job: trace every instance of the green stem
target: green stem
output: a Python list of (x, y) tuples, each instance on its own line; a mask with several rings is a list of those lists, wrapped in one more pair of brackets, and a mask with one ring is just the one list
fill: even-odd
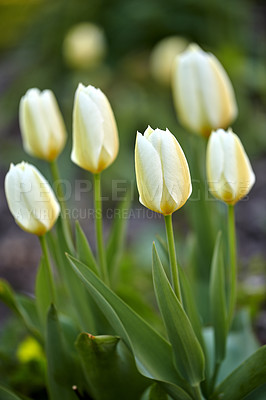
[(97, 243), (98, 261), (100, 266), (101, 276), (104, 282), (109, 286), (109, 279), (105, 254), (103, 238), (102, 215), (101, 189), (101, 176), (99, 172), (98, 174), (94, 174), (94, 197), (95, 219), (95, 224)]
[(218, 374), (221, 364), (221, 362), (216, 362), (213, 375), (211, 380), (210, 389), (210, 393), (211, 395), (213, 391), (215, 386)]
[(229, 243), (230, 265), (230, 294), (229, 301), (228, 324), (228, 328), (229, 330), (233, 319), (235, 310), (236, 300), (237, 277), (236, 244), (235, 220), (234, 206), (229, 204), (228, 209), (228, 239)]
[(68, 247), (71, 252), (74, 252), (74, 248), (73, 243), (71, 227), (69, 218), (67, 218), (67, 209), (64, 197), (64, 194), (62, 186), (59, 172), (58, 165), (56, 160), (55, 160), (50, 163), (50, 164), (53, 180), (56, 185), (56, 193), (58, 200), (60, 204), (61, 212), (60, 217), (61, 215), (61, 219), (62, 227)]
[(197, 400), (202, 400), (202, 396), (200, 386), (200, 384), (199, 384), (193, 388), (194, 390), (194, 399)]
[(173, 286), (175, 292), (178, 299), (181, 303), (182, 304), (181, 290), (180, 288), (179, 277), (177, 261), (175, 247), (173, 230), (172, 221), (172, 215), (164, 215), (166, 230), (169, 255), (171, 271), (172, 286)]
[(52, 302), (54, 303), (55, 299), (55, 293), (54, 284), (53, 280), (52, 269), (49, 257), (47, 245), (45, 236), (43, 235), (44, 236), (39, 236), (40, 243), (42, 250), (42, 251), (44, 258), (47, 278), (50, 292)]

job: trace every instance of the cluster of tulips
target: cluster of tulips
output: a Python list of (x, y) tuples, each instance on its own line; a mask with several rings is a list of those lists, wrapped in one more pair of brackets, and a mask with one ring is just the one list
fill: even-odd
[[(49, 90), (30, 89), (20, 101), (19, 119), (24, 148), (27, 153), (50, 163), (53, 178), (57, 185), (55, 194), (45, 178), (34, 166), (24, 162), (10, 167), (5, 180), (5, 190), (9, 208), (17, 223), (22, 229), (39, 237), (43, 252), (41, 275), (48, 299), (45, 303), (39, 297), (44, 295), (42, 290), (36, 293), (37, 307), (40, 317), (47, 358), (47, 370), (48, 389), (51, 400), (83, 398), (93, 398), (97, 400), (128, 399), (185, 399), (241, 399), (266, 381), (261, 369), (250, 371), (255, 364), (260, 365), (266, 348), (259, 349), (247, 362), (216, 386), (219, 369), (226, 356), (226, 341), (233, 320), (236, 300), (237, 268), (234, 217), (234, 205), (249, 193), (255, 181), (255, 176), (245, 151), (238, 137), (228, 126), (237, 115), (237, 107), (231, 82), (218, 60), (192, 44), (186, 51), (177, 56), (173, 69), (173, 92), (179, 121), (190, 130), (208, 139), (206, 158), (206, 172), (210, 193), (228, 205), (230, 270), (229, 287), (225, 286), (225, 270), (222, 258), (221, 234), (217, 238), (213, 255), (210, 280), (211, 320), (214, 331), (214, 363), (210, 362), (203, 335), (203, 329), (189, 280), (177, 260), (172, 222), (172, 214), (186, 203), (193, 191), (188, 163), (179, 142), (169, 130), (147, 128), (143, 134), (137, 133), (135, 151), (135, 170), (140, 203), (165, 217), (167, 241), (164, 248), (169, 258), (170, 272), (164, 270), (155, 246), (153, 248), (153, 280), (156, 297), (166, 332), (166, 340), (118, 297), (113, 291), (106, 251), (103, 239), (100, 173), (111, 165), (117, 156), (119, 147), (117, 126), (109, 101), (100, 89), (80, 84), (75, 95), (73, 115), (73, 142), (71, 160), (81, 168), (93, 173), (97, 260), (78, 224), (74, 241), (71, 223), (68, 218), (56, 160), (62, 151), (66, 141), (66, 131), (63, 119), (53, 93)], [(63, 279), (68, 279), (68, 286), (78, 322), (76, 346), (80, 361), (67, 358), (61, 347), (58, 351), (63, 362), (59, 367), (55, 354), (57, 350), (49, 340), (59, 341), (60, 335), (56, 323), (64, 331), (60, 317), (61, 303), (51, 262), (51, 256)], [(75, 368), (79, 361), (78, 378), (65, 372), (66, 378), (62, 379), (61, 373), (72, 360)], [(53, 238), (59, 249), (54, 250), (49, 232), (56, 223), (58, 228)], [(108, 323), (103, 326), (95, 321), (97, 314), (103, 314)], [(55, 250), (61, 255), (53, 257)], [(88, 321), (89, 314), (94, 322)]]

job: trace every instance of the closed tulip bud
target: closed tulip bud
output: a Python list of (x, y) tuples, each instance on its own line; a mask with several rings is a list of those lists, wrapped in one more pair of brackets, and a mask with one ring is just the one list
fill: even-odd
[(97, 66), (102, 60), (106, 52), (106, 42), (104, 33), (102, 29), (96, 25), (91, 23), (81, 23), (72, 27), (67, 34), (63, 44), (63, 54), (68, 65), (74, 68), (80, 69), (84, 69)]
[(164, 131), (159, 129), (154, 130), (149, 126), (143, 134), (137, 133), (135, 152), (135, 165), (137, 184), (141, 203), (148, 208), (164, 215), (168, 215), (172, 213), (183, 206), (191, 194), (192, 188), (189, 169), (186, 158), (178, 142), (169, 130)]
[(15, 166), (12, 163), (5, 179), (5, 192), (9, 208), (17, 224), (25, 231), (40, 236), (44, 234), (52, 228), (60, 212), (60, 207), (56, 198), (48, 182), (35, 167), (27, 163), (23, 162)]
[(66, 138), (66, 131), (63, 119), (53, 92), (49, 90), (45, 90), (42, 92), (38, 89), (34, 88), (27, 91), (20, 101), (19, 114), (19, 119), (22, 136), (24, 150), (30, 155), (49, 161), (54, 161), (61, 152), (65, 144)]
[(101, 90), (91, 86), (86, 87), (79, 83), (75, 96), (73, 116), (73, 146), (71, 156), (72, 161), (80, 167), (93, 173), (98, 173), (107, 168), (116, 158), (118, 151), (119, 145), (117, 128), (113, 112), (108, 100)]
[(211, 131), (220, 128), (227, 128), (237, 115), (237, 106), (232, 85), (223, 67), (215, 56), (200, 49), (197, 45), (194, 44), (189, 46), (187, 50), (176, 57), (173, 72), (173, 92), (177, 114), (181, 123), (190, 130), (207, 137), (210, 135)]
[(171, 83), (173, 63), (177, 55), (184, 51), (188, 44), (187, 40), (181, 37), (175, 36), (172, 36), (161, 39), (155, 46), (152, 51), (151, 55), (150, 64), (151, 72), (155, 80), (162, 84), (169, 87)]
[(235, 133), (234, 134), (230, 128), (227, 132), (221, 129), (218, 130), (211, 133), (207, 148), (207, 175), (210, 191), (215, 197), (231, 205), (233, 205), (249, 193), (255, 181), (255, 176), (245, 151), (241, 142)]

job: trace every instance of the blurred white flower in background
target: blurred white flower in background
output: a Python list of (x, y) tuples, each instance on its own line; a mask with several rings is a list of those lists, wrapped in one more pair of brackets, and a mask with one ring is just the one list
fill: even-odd
[(67, 34), (64, 40), (63, 45), (63, 55), (67, 64), (72, 68), (81, 69), (85, 69), (89, 68), (94, 67), (100, 64), (104, 57), (106, 53), (106, 41), (105, 37), (104, 32), (100, 27), (92, 23), (84, 23), (86, 22), (75, 25), (71, 28)]
[(188, 41), (184, 38), (176, 36), (170, 36), (163, 39), (156, 44), (152, 51), (150, 61), (150, 66), (152, 75), (155, 80), (164, 85), (170, 86), (172, 77), (172, 69), (174, 60), (176, 56), (185, 50), (188, 45)]

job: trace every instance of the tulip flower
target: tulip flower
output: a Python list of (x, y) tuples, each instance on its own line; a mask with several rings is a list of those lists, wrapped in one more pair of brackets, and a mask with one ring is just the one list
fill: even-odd
[(49, 161), (54, 161), (61, 152), (65, 144), (66, 138), (66, 131), (63, 119), (53, 92), (49, 90), (45, 90), (42, 92), (38, 89), (34, 88), (27, 91), (20, 101), (19, 114), (19, 119), (22, 136), (24, 150), (30, 155)]
[(165, 215), (169, 215), (184, 205), (191, 193), (192, 189), (189, 168), (184, 154), (178, 142), (168, 129), (165, 131), (148, 127), (142, 136), (138, 131), (137, 135), (135, 151), (135, 165), (138, 190), (140, 195), (140, 201), (143, 205), (152, 210)]
[(9, 208), (17, 224), (25, 231), (41, 236), (43, 235), (52, 228), (60, 212), (60, 207), (56, 198), (48, 182), (34, 166), (27, 163), (23, 162), (15, 166), (12, 163), (5, 179), (5, 192)]
[(187, 50), (176, 57), (173, 70), (173, 92), (176, 109), (179, 120), (185, 127), (192, 131), (207, 137), (210, 135), (211, 131), (221, 128), (227, 128), (237, 115), (237, 107), (234, 93), (232, 85), (223, 67), (215, 56), (200, 49), (197, 45), (194, 44), (189, 46)]
[(68, 65), (74, 68), (80, 69), (84, 69), (97, 66), (102, 60), (106, 52), (106, 42), (104, 33), (102, 29), (96, 25), (91, 23), (81, 23), (72, 27), (66, 36), (63, 45), (63, 54)]
[(221, 129), (218, 130), (211, 133), (207, 148), (207, 173), (208, 181), (211, 193), (217, 198), (229, 204), (233, 205), (249, 193), (255, 181), (255, 176), (246, 153), (241, 142), (235, 133), (230, 128), (227, 132)]
[(96, 174), (107, 168), (115, 159), (117, 155), (119, 146), (117, 128), (113, 112), (108, 100), (101, 90), (91, 86), (86, 87), (79, 83), (75, 96), (73, 116), (73, 147), (71, 157), (73, 162), (82, 168)]
[(170, 86), (172, 79), (172, 73), (173, 63), (177, 55), (184, 51), (188, 44), (187, 40), (185, 38), (177, 36), (169, 36), (161, 40), (156, 44), (151, 53), (150, 62), (151, 73), (155, 80), (161, 84), (166, 86)]

